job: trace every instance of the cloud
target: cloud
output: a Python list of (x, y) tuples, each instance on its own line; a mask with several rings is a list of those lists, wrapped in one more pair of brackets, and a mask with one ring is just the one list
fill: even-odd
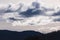
[(8, 6), (7, 4), (0, 4), (0, 16), (2, 13), (3, 15), (6, 10), (7, 10)]
[[(20, 14), (25, 17), (30, 17), (38, 15), (41, 13), (42, 15), (41, 10), (29, 9), (25, 12), (21, 12)], [(35, 10), (35, 11), (34, 12), (34, 10)]]
[[(52, 7), (52, 9), (43, 7), (40, 7), (40, 3), (34, 2), (32, 2), (31, 5), (26, 6), (26, 5), (22, 3), (20, 4), (12, 4), (7, 6), (9, 7), (5, 7), (8, 9), (2, 13), (5, 13), (2, 15), (2, 19), (3, 18), (8, 21), (11, 22), (12, 20), (12, 25), (16, 25), (14, 26), (19, 25), (45, 25), (49, 23), (53, 22), (54, 19), (51, 17), (49, 17), (55, 13), (55, 11)], [(42, 11), (42, 9), (43, 9), (43, 10)]]
[(60, 9), (59, 11), (53, 14), (52, 16), (60, 16)]
[(60, 18), (55, 18), (57, 19), (52, 20), (56, 22), (57, 21), (59, 21), (60, 23)]

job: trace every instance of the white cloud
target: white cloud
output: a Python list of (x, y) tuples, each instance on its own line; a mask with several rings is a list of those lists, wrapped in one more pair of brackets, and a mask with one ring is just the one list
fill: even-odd
[(5, 12), (7, 10), (9, 5), (7, 4), (0, 4), (0, 13), (3, 12)]

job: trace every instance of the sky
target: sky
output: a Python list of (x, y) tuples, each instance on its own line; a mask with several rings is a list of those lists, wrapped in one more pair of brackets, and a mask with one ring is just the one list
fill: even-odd
[[(28, 7), (31, 7), (32, 10), (32, 7), (31, 4), (33, 1), (36, 1), (36, 0), (0, 0), (0, 13), (1, 13), (1, 10), (3, 12), (2, 14), (4, 15), (0, 15), (0, 16), (2, 16), (2, 18), (0, 18), (1, 19), (3, 18), (3, 19), (5, 19), (5, 21), (7, 21), (7, 22), (11, 22), (9, 19), (11, 17), (12, 18), (13, 17), (13, 20), (15, 20), (15, 21), (12, 21), (11, 25), (12, 24), (12, 26), (21, 26), (21, 25), (40, 25), (41, 24), (41, 25), (45, 25), (52, 22), (53, 21), (53, 18), (56, 18), (56, 17), (54, 17), (52, 18), (50, 16), (42, 16), (42, 15), (31, 17), (30, 18), (27, 17), (27, 18), (20, 17), (21, 15), (18, 15), (18, 12), (7, 12), (7, 13), (5, 12), (8, 9), (8, 6), (9, 6), (8, 4), (12, 4), (12, 6), (11, 9), (14, 11), (16, 10), (16, 8), (18, 9), (20, 5), (18, 5), (19, 3), (23, 3), (24, 5), (23, 4), (22, 11), (24, 12), (24, 11), (28, 11), (26, 9), (28, 9)], [(51, 13), (54, 13), (55, 11), (59, 11), (60, 10), (60, 0), (37, 0), (37, 2), (39, 2), (40, 3), (40, 6), (42, 9), (44, 7), (48, 9), (51, 8), (54, 9), (54, 11), (48, 11), (46, 13), (50, 15)], [(24, 19), (22, 21), (18, 20), (16, 21), (14, 18), (16, 18), (16, 19)], [(7, 28), (10, 29), (10, 26)], [(5, 26), (0, 24), (1, 26)], [(17, 27), (17, 29), (21, 30)], [(3, 23), (3, 22), (0, 22), (0, 23)], [(15, 4), (14, 6), (13, 4)], [(42, 12), (44, 12), (43, 10)], [(36, 11), (36, 10), (33, 10)], [(60, 19), (60, 16), (59, 16)], [(14, 28), (15, 29), (14, 27), (12, 29)], [(25, 10), (23, 11), (23, 10)], [(18, 17), (18, 16), (20, 16)], [(4, 27), (4, 28), (6, 28)], [(40, 10), (40, 9), (39, 9)], [(26, 12), (27, 13), (27, 12)], [(58, 17), (57, 17), (58, 18)], [(51, 18), (51, 19), (50, 18)], [(6, 23), (5, 23), (6, 24)], [(10, 24), (9, 24), (10, 25)], [(3, 28), (3, 27), (2, 27)], [(44, 28), (44, 27), (43, 27)]]
[[(19, 2), (25, 2), (25, 3), (29, 2), (29, 0), (0, 0), (0, 2), (1, 4), (13, 3), (13, 4), (19, 3)], [(30, 0), (30, 2), (32, 2), (32, 0)], [(34, 0), (33, 1), (34, 1)]]
[[(60, 0), (37, 0), (40, 4), (41, 3), (42, 6), (46, 6), (45, 5), (50, 7), (54, 6), (52, 7), (59, 6), (60, 7), (59, 3), (60, 5)], [(25, 3), (29, 3), (28, 4), (36, 0), (1, 0), (0, 0), (0, 4), (6, 4), (11, 3), (16, 4), (21, 2)]]
[[(23, 3), (25, 6), (22, 7), (23, 10), (25, 10), (26, 9), (26, 6), (28, 8), (27, 6), (31, 6), (32, 2), (36, 1), (36, 0), (0, 0), (0, 11), (1, 11), (1, 8), (5, 11), (7, 8), (10, 5), (6, 6), (6, 4), (12, 3), (12, 8), (13, 10), (18, 9), (19, 5), (18, 5), (19, 3)], [(40, 3), (40, 7), (51, 8), (57, 11), (58, 10), (57, 8), (60, 7), (59, 3), (60, 4), (60, 1), (59, 0), (37, 0), (37, 2), (39, 2)], [(45, 20), (47, 22), (46, 20), (49, 20), (52, 21), (52, 19), (49, 19), (49, 17), (48, 18), (43, 16), (33, 17), (32, 18), (29, 18), (27, 19), (28, 21), (27, 20), (25, 24), (27, 24), (30, 20), (32, 22), (34, 18), (34, 22), (33, 23), (36, 23), (36, 18), (38, 18), (38, 20), (44, 20), (42, 21), (43, 23), (42, 24), (45, 23)], [(10, 13), (3, 15), (4, 18), (7, 18), (11, 16), (12, 17), (12, 15), (14, 15), (15, 14), (15, 12)], [(48, 12), (45, 12), (50, 15), (51, 13), (54, 13), (54, 11), (48, 11)], [(13, 5), (13, 4), (17, 4), (17, 5)], [(9, 15), (8, 17), (7, 15)], [(40, 17), (41, 19), (39, 19)], [(15, 22), (13, 23), (14, 24)], [(20, 22), (19, 23), (20, 24)], [(3, 5), (2, 4), (3, 4)], [(4, 9), (3, 8), (4, 8)], [(59, 9), (60, 10), (60, 9)], [(13, 16), (14, 17), (14, 16)], [(44, 21), (44, 22), (43, 21)]]

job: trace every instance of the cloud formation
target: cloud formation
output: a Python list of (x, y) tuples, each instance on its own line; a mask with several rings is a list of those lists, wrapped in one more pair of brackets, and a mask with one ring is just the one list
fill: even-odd
[[(16, 26), (17, 25), (41, 25), (50, 23), (54, 21), (55, 19), (55, 18), (51, 16), (55, 15), (59, 16), (57, 15), (60, 14), (60, 12), (58, 12), (54, 9), (52, 8), (48, 8), (42, 7), (41, 8), (40, 3), (36, 2), (32, 2), (31, 5), (29, 5), (27, 6), (22, 3), (16, 5), (14, 4), (10, 4), (6, 6), (7, 5), (3, 6), (3, 10), (0, 6), (1, 10), (0, 8), (0, 15), (2, 13), (2, 18), (10, 22), (12, 21), (12, 25)], [(2, 11), (3, 12), (1, 12), (1, 11)]]

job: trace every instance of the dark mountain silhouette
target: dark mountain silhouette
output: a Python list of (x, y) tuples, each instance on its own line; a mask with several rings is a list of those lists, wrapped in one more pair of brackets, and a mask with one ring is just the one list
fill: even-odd
[(20, 32), (12, 31), (4, 30), (0, 30), (0, 40), (24, 40), (30, 36), (40, 35), (41, 36), (44, 34), (37, 32), (30, 30), (32, 31), (26, 31)]
[(44, 36), (39, 35), (27, 37), (27, 39), (25, 40), (60, 40), (60, 31), (56, 31), (58, 32), (53, 32), (42, 35)]
[(51, 33), (45, 34), (45, 39), (48, 40), (60, 40), (60, 31), (55, 32), (57, 31)]
[(30, 30), (26, 31), (19, 32), (15, 31), (2, 30), (0, 30), (0, 40), (60, 40), (60, 31), (54, 32), (49, 33), (45, 34), (38, 32)]

